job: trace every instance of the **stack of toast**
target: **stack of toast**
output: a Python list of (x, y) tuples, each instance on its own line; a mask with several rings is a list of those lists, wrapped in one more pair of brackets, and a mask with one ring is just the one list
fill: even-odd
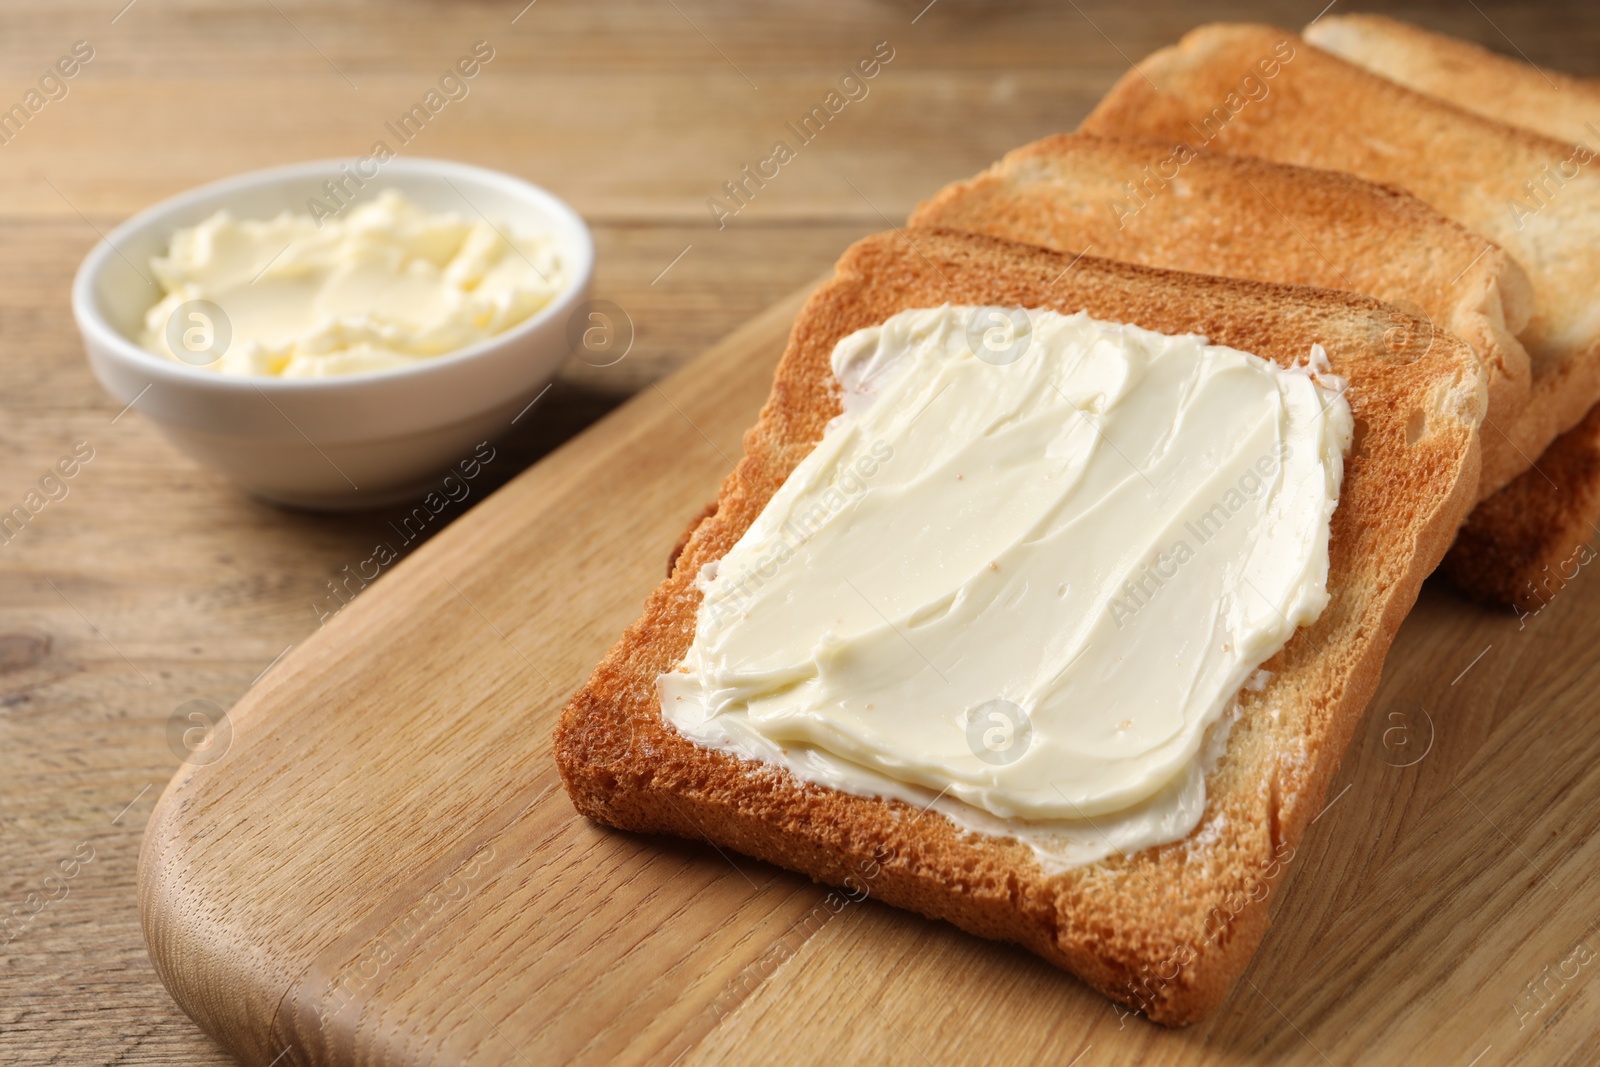
[[(1082, 124), (1083, 132), (1205, 142), (1205, 150), (1335, 170), (1406, 190), (1507, 253), (1526, 273), (1533, 287), (1533, 312), (1518, 332), (1531, 364), (1527, 398), (1513, 411), (1491, 412), (1484, 425), (1484, 500), (1446, 564), (1448, 575), (1470, 596), (1526, 609), (1555, 595), (1570, 575), (1561, 565), (1592, 536), (1599, 498), (1587, 453), (1595, 431), (1583, 421), (1600, 397), (1600, 316), (1593, 285), (1600, 272), (1600, 171), (1581, 137), (1559, 138), (1505, 121), (1538, 109), (1523, 103), (1492, 109), (1490, 102), (1561, 96), (1534, 67), (1509, 63), (1480, 67), (1476, 77), (1429, 78), (1416, 70), (1438, 70), (1441, 63), (1400, 64), (1388, 57), (1422, 32), (1382, 33), (1397, 24), (1368, 16), (1328, 17), (1310, 28), (1313, 38), (1335, 41), (1356, 63), (1271, 26), (1215, 25), (1194, 30), (1177, 46), (1156, 52), (1126, 74)], [(1560, 435), (1577, 429), (1546, 462), (1538, 462)], [(1270, 80), (1261, 75), (1261, 62), (1282, 56)], [(1405, 81), (1453, 93), (1448, 100), (1409, 86)], [(1404, 265), (1406, 269), (1433, 270), (1425, 259)], [(1438, 282), (1453, 287), (1456, 279), (1439, 271)], [(1396, 70), (1397, 81), (1374, 70)]]
[[(554, 748), (566, 788), (580, 812), (616, 827), (704, 839), (841, 886), (871, 867), (870, 894), (980, 935), (1019, 943), (1160, 1023), (1190, 1023), (1221, 1002), (1266, 932), (1268, 898), (1316, 813), (1423, 579), (1439, 565), (1471, 596), (1529, 611), (1571, 578), (1561, 564), (1586, 543), (1600, 509), (1600, 311), (1590, 289), (1600, 270), (1600, 186), (1577, 123), (1600, 120), (1600, 92), (1385, 19), (1321, 18), (1304, 36), (1263, 26), (1204, 26), (1130, 70), (1076, 132), (1031, 144), (919, 205), (906, 229), (856, 243), (801, 312), (741, 461), (681, 543), (668, 577), (563, 713)], [(904, 310), (950, 304), (1045, 309), (1211, 340), (1293, 368), (1317, 352), (1343, 382), (1356, 425), (1331, 526), (1327, 609), (1262, 666), (1265, 682), (1240, 693), (1225, 751), (1206, 776), (1205, 815), (1187, 838), (1056, 872), (1016, 839), (964, 830), (936, 811), (802, 781), (780, 767), (696, 744), (664, 722), (657, 680), (681, 663), (695, 636), (703, 574), (737, 543), (842, 409), (829, 355), (841, 340)]]

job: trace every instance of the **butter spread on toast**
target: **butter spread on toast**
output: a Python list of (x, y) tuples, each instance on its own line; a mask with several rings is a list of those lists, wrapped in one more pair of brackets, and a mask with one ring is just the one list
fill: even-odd
[(844, 409), (735, 546), (703, 571), (695, 637), (682, 664), (658, 680), (664, 718), (694, 742), (786, 768), (799, 778), (845, 791), (935, 806), (964, 829), (1019, 838), (1056, 869), (1184, 838), (1201, 820), (1206, 775), (1225, 743), (1234, 697), (1301, 626), (1313, 623), (1327, 603), (1328, 537), (1352, 430), (1351, 411), (1325, 364), (1291, 369), (1192, 335), (1177, 336), (1042, 309), (946, 307), (905, 311), (839, 341), (831, 358)]

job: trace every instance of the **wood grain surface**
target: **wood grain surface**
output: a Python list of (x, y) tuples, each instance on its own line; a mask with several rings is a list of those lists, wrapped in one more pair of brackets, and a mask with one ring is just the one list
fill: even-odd
[[(396, 511), (334, 518), (284, 512), (255, 503), (169, 449), (136, 411), (121, 414), (88, 373), (66, 304), (72, 271), (98, 235), (150, 202), (204, 181), (272, 163), (360, 151), (472, 41), (492, 41), (497, 57), (414, 146), (415, 152), (504, 168), (551, 187), (592, 220), (599, 248), (597, 294), (623, 305), (639, 330), (634, 353), (613, 368), (573, 365), (438, 529), (626, 396), (645, 389), (623, 425), (640, 426), (662, 376), (824, 268), (851, 239), (900, 219), (918, 199), (1029, 139), (1070, 127), (1135, 58), (1210, 17), (1304, 23), (1322, 3), (867, 3), (750, 6), (683, 0), (607, 4), (238, 2), (227, 0), (76, 1), (0, 11), (0, 99), (17, 100), (75, 40), (91, 41), (96, 57), (0, 154), (0, 493), (9, 509), (79, 440), (95, 457), (0, 555), (0, 1064), (230, 1063), (173, 1002), (153, 973), (138, 926), (133, 873), (144, 824), (180, 758), (168, 744), (169, 721), (192, 699), (227, 707), (297, 663), (279, 654), (312, 636), (326, 583), (368, 555)], [(1037, 962), (867, 902), (803, 938), (793, 928), (823, 897), (802, 881), (684, 844), (626, 840), (575, 822), (556, 793), (512, 826), (519, 841), (609, 857), (536, 900), (548, 923), (518, 947), (559, 972), (527, 1006), (463, 968), (473, 987), (431, 1033), (476, 1062), (550, 1062), (566, 1056), (733, 1061), (875, 1057), (898, 1062), (971, 1062), (1009, 1038), (1042, 1062), (1333, 1061), (1590, 1062), (1600, 1014), (1593, 983), (1595, 748), (1592, 663), (1599, 594), (1580, 581), (1523, 630), (1430, 589), (1410, 624), (1361, 742), (1280, 903), (1279, 922), (1236, 1000), (1205, 1029), (1172, 1036), (1122, 1019)], [(716, 480), (726, 463), (698, 432), (646, 457), (661, 482), (621, 514), (650, 523), (605, 543), (604, 588), (633, 602), (589, 602), (564, 580), (535, 611), (461, 586), (529, 655), (553, 634), (563, 650), (542, 679), (510, 651), (449, 723), (491, 760), (520, 757), (535, 797), (549, 775), (547, 719), (637, 605), (677, 532), (706, 496), (677, 498), (669, 489)], [(1600, 21), (1590, 4), (1404, 4), (1397, 14), (1578, 75), (1600, 75)], [(873, 87), (723, 230), (713, 226), (704, 203), (880, 39), (897, 55)], [(697, 421), (729, 456), (764, 386), (757, 374), (726, 410)], [(599, 937), (575, 942), (559, 923), (614, 900), (627, 912)], [(425, 812), (443, 835), (463, 817), (403, 788), (388, 821)], [(326, 896), (374, 899), (373, 874), (347, 867), (351, 882), (320, 881)], [(571, 521), (598, 522), (618, 471), (589, 487)], [(771, 320), (741, 343), (748, 352), (782, 332)], [(1432, 722), (1433, 749), (1413, 768), (1405, 763)], [(381, 778), (350, 750), (342, 766)]]

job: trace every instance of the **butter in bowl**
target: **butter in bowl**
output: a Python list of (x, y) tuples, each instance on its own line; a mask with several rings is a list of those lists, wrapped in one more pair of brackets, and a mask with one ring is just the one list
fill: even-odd
[(115, 399), (150, 418), (177, 447), (265, 500), (319, 510), (349, 510), (409, 500), (478, 445), (504, 433), (552, 378), (569, 351), (567, 322), (587, 298), (595, 256), (587, 227), (572, 209), (548, 192), (509, 175), (454, 162), (391, 159), (366, 177), (349, 161), (307, 163), (249, 174), (193, 190), (135, 216), (94, 247), (73, 283), (74, 312), (95, 374)]

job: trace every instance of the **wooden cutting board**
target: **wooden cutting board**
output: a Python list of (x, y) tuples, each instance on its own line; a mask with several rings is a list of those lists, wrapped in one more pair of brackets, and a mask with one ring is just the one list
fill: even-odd
[(1600, 709), (1596, 705), (1600, 578), (1584, 573), (1535, 618), (1492, 616), (1431, 585), (1397, 640), (1379, 696), (1277, 898), (1275, 925), (1232, 999), (1203, 1024), (1175, 1033), (1130, 1016), (1029, 955), (869, 901), (841, 906), (805, 879), (707, 845), (611, 832), (576, 816), (556, 777), (549, 742), (558, 711), (664, 573), (671, 547), (736, 459), (803, 294), (796, 294), (513, 481), (376, 582), (289, 655), (233, 709), (200, 762), (172, 780), (149, 823), (139, 867), (142, 916), (152, 959), (172, 994), (206, 1031), (247, 1064), (657, 1062), (1186, 1064), (1251, 1062), (1500, 1064), (1525, 1053), (1542, 1062), (1592, 1062), (1600, 1021)]

